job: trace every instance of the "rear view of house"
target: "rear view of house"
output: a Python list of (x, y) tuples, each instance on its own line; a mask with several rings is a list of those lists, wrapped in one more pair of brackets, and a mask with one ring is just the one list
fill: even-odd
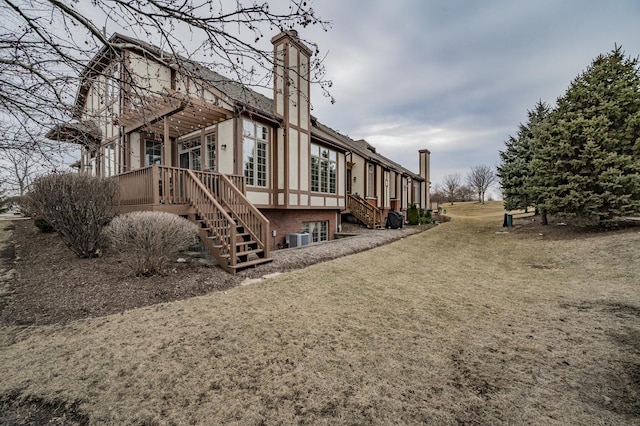
[(415, 174), (381, 155), (364, 140), (352, 140), (318, 121), (310, 112), (309, 69), (311, 50), (299, 40), (296, 31), (285, 31), (272, 38), (275, 63), (272, 100), (198, 64), (175, 56), (145, 42), (117, 34), (111, 37), (111, 44), (120, 48), (105, 47), (86, 68), (76, 100), (75, 122), (52, 129), (47, 137), (77, 141), (81, 146), (81, 172), (117, 178), (120, 184), (119, 211), (148, 210), (167, 211), (185, 216), (200, 225), (203, 242), (225, 269), (231, 272), (267, 261), (271, 250), (289, 245), (331, 240), (345, 217), (352, 217), (373, 228), (381, 227), (389, 211), (405, 211), (412, 203), (425, 209), (428, 205), (429, 169), (429, 150), (420, 151), (420, 174)]

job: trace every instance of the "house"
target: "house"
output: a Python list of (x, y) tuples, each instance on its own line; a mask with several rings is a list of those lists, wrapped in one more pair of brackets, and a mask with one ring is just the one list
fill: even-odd
[(405, 211), (413, 203), (425, 209), (429, 204), (429, 150), (420, 150), (420, 173), (416, 174), (377, 153), (374, 147), (363, 140), (354, 140), (319, 122), (310, 112), (309, 69), (311, 50), (299, 40), (296, 31), (285, 31), (272, 38), (275, 62), (273, 100), (191, 61), (176, 61), (175, 56), (147, 43), (117, 33), (110, 38), (112, 46), (104, 48), (85, 68), (76, 100), (75, 122), (58, 126), (49, 132), (49, 138), (77, 142), (82, 146), (80, 172), (113, 177), (120, 183), (119, 208), (121, 212), (140, 210), (161, 210), (183, 215), (201, 225), (201, 239), (223, 268), (231, 272), (269, 260), (269, 251), (290, 244), (331, 240), (346, 217), (356, 218), (370, 227), (382, 227), (388, 211)]

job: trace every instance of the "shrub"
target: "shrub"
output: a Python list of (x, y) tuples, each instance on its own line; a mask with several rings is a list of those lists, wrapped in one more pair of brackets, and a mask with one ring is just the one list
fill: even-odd
[(407, 211), (407, 220), (410, 225), (421, 225), (433, 222), (430, 211), (419, 208), (415, 205), (411, 205)]
[(79, 257), (85, 258), (98, 256), (103, 245), (102, 229), (115, 214), (114, 204), (117, 187), (116, 180), (69, 173), (46, 175), (35, 180), (28, 195), (27, 210), (35, 217), (40, 217), (56, 230), (60, 236)]
[(198, 229), (196, 225), (181, 217), (173, 214), (161, 212), (135, 212), (115, 217), (104, 230), (104, 234), (111, 247), (125, 255), (125, 262), (135, 276), (149, 276), (165, 272), (167, 266), (175, 253), (186, 248), (194, 242)]
[(42, 232), (46, 233), (50, 233), (55, 231), (55, 230), (44, 218), (40, 216), (37, 216), (33, 218), (35, 226), (39, 228)]
[(415, 204), (412, 204), (409, 208), (407, 212), (407, 220), (410, 226), (411, 225), (418, 225), (419, 223), (419, 211)]

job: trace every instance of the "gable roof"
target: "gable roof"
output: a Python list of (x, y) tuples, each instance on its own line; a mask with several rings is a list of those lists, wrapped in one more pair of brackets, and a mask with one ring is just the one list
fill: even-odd
[[(178, 70), (183, 67), (189, 75), (197, 77), (234, 101), (237, 107), (250, 113), (255, 112), (273, 121), (281, 122), (283, 120), (273, 113), (273, 100), (239, 82), (224, 76), (195, 61), (171, 52), (166, 52), (154, 45), (119, 33), (114, 33), (109, 40), (110, 45), (104, 47), (89, 63), (81, 75), (81, 79), (88, 79), (92, 73), (98, 73), (105, 69), (113, 59), (119, 50), (129, 49), (141, 53), (145, 56)], [(375, 148), (363, 139), (355, 140), (341, 133), (318, 121), (315, 117), (311, 116), (312, 136), (343, 151), (352, 151), (363, 157), (396, 171), (410, 176), (416, 180), (425, 180), (421, 176), (409, 170), (397, 163), (377, 153)], [(84, 102), (89, 86), (81, 83), (76, 101), (76, 110)]]
[(344, 135), (320, 122), (313, 116), (311, 117), (312, 125), (312, 136), (316, 136), (322, 138), (330, 138), (337, 141), (345, 147), (349, 151), (353, 151), (362, 157), (387, 167), (398, 172), (411, 176), (412, 179), (419, 180), (424, 180), (424, 178), (382, 155), (377, 153), (375, 147), (363, 139), (355, 140), (346, 135)]

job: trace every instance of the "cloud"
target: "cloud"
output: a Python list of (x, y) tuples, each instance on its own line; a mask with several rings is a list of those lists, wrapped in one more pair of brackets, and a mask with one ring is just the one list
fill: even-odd
[(505, 141), (526, 118), (527, 111), (540, 99), (553, 105), (575, 77), (584, 70), (598, 54), (610, 51), (617, 42), (633, 57), (640, 55), (640, 26), (636, 24), (640, 11), (640, 2), (632, 0), (616, 1), (615, 6), (596, 0), (541, 0), (534, 2), (515, 2), (504, 0), (473, 2), (459, 0), (441, 1), (371, 0), (366, 2), (343, 0), (319, 0), (313, 4), (321, 16), (335, 21), (331, 31), (309, 35), (330, 53), (326, 63), (329, 77), (334, 81), (332, 93), (338, 101), (334, 106), (314, 98), (314, 113), (322, 122), (355, 138), (364, 138), (377, 147), (379, 152), (417, 172), (418, 163), (417, 150), (427, 147), (432, 153), (432, 180), (436, 181), (446, 174), (454, 172), (465, 174), (472, 165), (496, 165)]

